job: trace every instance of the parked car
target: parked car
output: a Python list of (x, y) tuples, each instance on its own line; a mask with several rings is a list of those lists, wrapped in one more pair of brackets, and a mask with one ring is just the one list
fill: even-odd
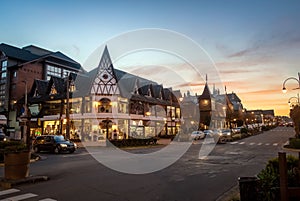
[(205, 138), (205, 135), (203, 131), (193, 131), (190, 136), (191, 139), (194, 140), (199, 140)]
[(59, 135), (43, 135), (36, 137), (36, 138), (33, 143), (33, 148), (35, 152), (46, 151), (56, 153), (67, 152), (72, 153), (76, 150), (77, 146), (76, 143), (71, 142), (65, 139), (64, 138), (63, 136)]
[(226, 141), (231, 141), (232, 139), (232, 131), (229, 129), (221, 129), (219, 134), (220, 136), (220, 138), (224, 139)]
[(205, 138), (206, 136), (213, 137), (214, 133), (212, 130), (205, 130), (203, 131), (205, 135)]

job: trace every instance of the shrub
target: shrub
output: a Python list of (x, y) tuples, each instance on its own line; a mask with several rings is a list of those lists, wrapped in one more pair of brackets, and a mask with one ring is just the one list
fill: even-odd
[[(266, 168), (261, 171), (257, 176), (259, 179), (259, 185), (260, 197), (262, 201), (272, 201), (277, 200), (278, 196), (278, 191), (280, 183), (279, 184), (280, 179), (279, 170), (279, 161), (278, 157), (273, 159), (269, 160), (266, 166)], [(299, 172), (297, 171), (298, 163), (299, 160), (296, 157), (289, 155), (287, 157), (288, 185), (290, 187), (299, 187), (300, 185), (299, 176)]]
[(21, 141), (4, 141), (0, 142), (0, 162), (3, 162), (4, 160), (4, 155), (5, 153), (18, 152), (23, 151), (27, 151), (28, 149), (26, 145), (26, 144)]

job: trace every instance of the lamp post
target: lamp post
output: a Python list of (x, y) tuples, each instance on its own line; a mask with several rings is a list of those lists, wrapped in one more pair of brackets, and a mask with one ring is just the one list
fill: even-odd
[(72, 92), (76, 89), (75, 88), (74, 84), (70, 78), (70, 76), (68, 76), (67, 79), (66, 86), (67, 90), (66, 97), (67, 100), (66, 101), (67, 106), (66, 107), (66, 138), (69, 139), (70, 139), (70, 92)]
[(296, 99), (296, 104), (299, 105), (299, 93), (297, 93), (297, 97), (293, 97), (289, 98), (288, 103), (292, 108), (294, 106), (291, 102), (292, 99)]
[(24, 112), (20, 117), (21, 123), (22, 121), (23, 129), (23, 139), (25, 143), (26, 143), (29, 148), (30, 146), (30, 129), (28, 123), (30, 121), (31, 115), (30, 111), (28, 107), (28, 103), (27, 92), (28, 94), (27, 87), (27, 80), (24, 80), (21, 82), (25, 83), (25, 95), (24, 108)]
[(70, 107), (69, 109), (70, 105), (69, 103), (70, 89), (69, 91), (70, 86), (69, 88), (70, 83), (69, 76), (67, 78), (66, 89), (67, 87), (67, 92), (66, 96), (67, 100), (65, 101), (67, 101), (66, 114), (66, 138), (69, 139), (70, 137), (70, 111), (69, 113)]
[(293, 89), (293, 90), (296, 89), (300, 89), (300, 74), (298, 71), (298, 79), (294, 77), (290, 77), (285, 80), (284, 79), (282, 91), (284, 93), (288, 92), (287, 91), (287, 90), (285, 86), (286, 82), (289, 80), (294, 80), (298, 82), (298, 87)]

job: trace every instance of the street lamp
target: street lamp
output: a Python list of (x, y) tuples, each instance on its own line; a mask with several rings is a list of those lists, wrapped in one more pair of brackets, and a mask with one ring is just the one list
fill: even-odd
[(25, 80), (21, 81), (25, 84), (25, 99), (24, 108), (24, 112), (20, 117), (21, 123), (22, 121), (23, 129), (23, 139), (25, 143), (26, 143), (29, 148), (30, 146), (30, 130), (28, 122), (30, 121), (31, 115), (30, 111), (28, 107), (27, 92), (28, 94), (27, 87), (27, 80)]
[(67, 79), (66, 87), (67, 89), (66, 98), (67, 98), (66, 102), (67, 100), (66, 113), (66, 138), (69, 139), (70, 139), (70, 99), (69, 101), (70, 97), (70, 92), (73, 92), (75, 90), (75, 86), (73, 82), (72, 81), (71, 79), (70, 81), (70, 76), (68, 76)]
[(291, 102), (292, 99), (296, 99), (296, 104), (299, 105), (299, 93), (297, 93), (297, 97), (293, 97), (289, 98), (288, 103), (289, 105), (293, 107), (294, 106)]
[(287, 90), (285, 86), (286, 82), (289, 80), (296, 80), (298, 83), (298, 87), (293, 89), (293, 90), (296, 89), (300, 89), (300, 74), (298, 71), (298, 79), (294, 77), (290, 77), (286, 79), (283, 83), (283, 85), (282, 92), (285, 93), (287, 92)]

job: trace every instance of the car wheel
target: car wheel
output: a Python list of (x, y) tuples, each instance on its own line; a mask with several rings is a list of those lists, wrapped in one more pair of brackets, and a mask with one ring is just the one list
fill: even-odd
[(40, 151), (38, 147), (39, 146), (35, 146), (34, 148), (34, 152), (37, 153), (41, 152)]
[(57, 145), (54, 149), (54, 153), (56, 154), (60, 153), (60, 150), (58, 146)]
[(220, 137), (218, 143), (222, 144), (226, 143), (226, 139), (224, 137)]

